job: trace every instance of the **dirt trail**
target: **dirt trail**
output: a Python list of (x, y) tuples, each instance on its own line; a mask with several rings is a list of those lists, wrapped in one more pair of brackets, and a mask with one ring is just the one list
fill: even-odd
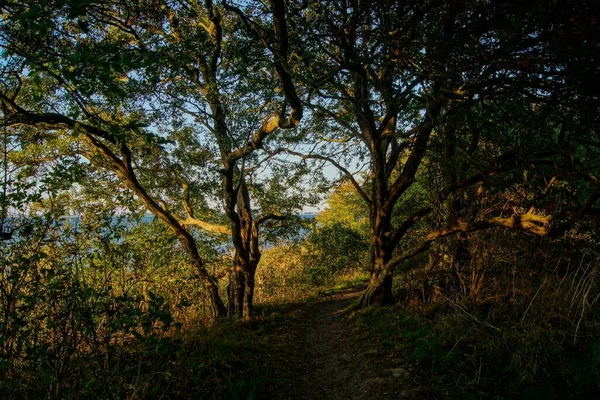
[(358, 341), (359, 332), (351, 332), (352, 327), (346, 319), (347, 309), (360, 294), (360, 290), (355, 289), (327, 297), (325, 300), (308, 304), (283, 330), (280, 335), (285, 347), (280, 360), (274, 360), (276, 368), (283, 382), (278, 391), (277, 400), (297, 399), (408, 399), (417, 398), (417, 392), (411, 379), (411, 375), (401, 361), (385, 355), (385, 350), (374, 348), (368, 337)]

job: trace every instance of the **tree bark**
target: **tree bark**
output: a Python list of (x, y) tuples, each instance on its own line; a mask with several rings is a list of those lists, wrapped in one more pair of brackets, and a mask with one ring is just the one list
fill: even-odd
[(393, 279), (393, 275), (392, 271), (386, 268), (383, 259), (378, 258), (373, 266), (374, 271), (368, 285), (359, 302), (359, 307), (364, 307), (376, 304), (384, 305), (391, 304), (393, 301), (392, 285)]
[(382, 206), (377, 204), (382, 204), (384, 197), (377, 194), (382, 186), (378, 185), (374, 185), (373, 190), (373, 198), (376, 200), (370, 204), (370, 218), (371, 222), (370, 239), (371, 277), (367, 288), (363, 294), (360, 301), (360, 306), (368, 306), (376, 303), (383, 305), (390, 304), (393, 300), (392, 288), (393, 276), (393, 271), (388, 269), (386, 265), (390, 258), (390, 241), (391, 215), (384, 212)]
[(243, 311), (243, 316), (242, 316), (244, 320), (251, 320), (253, 316), (253, 301), (255, 282), (255, 270), (251, 270), (245, 273), (245, 289)]
[(228, 315), (233, 316), (237, 318), (241, 318), (243, 314), (243, 308), (245, 288), (245, 282), (244, 273), (240, 265), (238, 257), (236, 257), (230, 271), (229, 275), (228, 298)]

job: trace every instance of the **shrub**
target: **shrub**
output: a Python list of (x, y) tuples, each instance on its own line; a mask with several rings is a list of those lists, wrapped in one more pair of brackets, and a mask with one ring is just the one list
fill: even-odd
[(368, 263), (367, 258), (368, 245), (360, 233), (355, 230), (338, 223), (321, 227), (319, 227), (314, 231), (309, 234), (305, 241), (305, 245), (306, 249), (302, 256), (302, 260), (309, 276), (314, 284), (323, 284), (324, 282), (340, 272), (364, 269)]

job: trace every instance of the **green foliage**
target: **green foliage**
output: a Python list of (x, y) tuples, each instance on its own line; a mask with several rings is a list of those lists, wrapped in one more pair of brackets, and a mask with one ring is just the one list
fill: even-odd
[(363, 199), (359, 196), (354, 187), (351, 183), (347, 182), (339, 186), (331, 193), (327, 199), (327, 208), (320, 213), (316, 218), (319, 226), (328, 227), (336, 225), (353, 231), (367, 239), (369, 231), (369, 210)]
[[(3, 2), (0, 8), (0, 116), (8, 150), (6, 197), (15, 239), (0, 243), (0, 394), (7, 398), (48, 397), (152, 398), (186, 396), (244, 398), (259, 396), (268, 379), (249, 370), (262, 370), (256, 359), (267, 323), (256, 329), (221, 322), (209, 330), (210, 312), (201, 284), (217, 284), (232, 257), (219, 252), (226, 244), (223, 237), (180, 225), (188, 216), (225, 225), (243, 220), (248, 230), (235, 237), (236, 252), (258, 260), (258, 229), (269, 242), (302, 225), (298, 219), (251, 226), (249, 215), (288, 214), (317, 203), (326, 183), (310, 160), (337, 164), (350, 171), (369, 169), (361, 182), (362, 198), (348, 181), (337, 188), (308, 236), (296, 243), (282, 243), (265, 251), (256, 277), (258, 302), (264, 306), (303, 299), (362, 280), (371, 243), (373, 258), (388, 259), (420, 242), (429, 232), (534, 211), (561, 229), (552, 243), (520, 240), (506, 233), (471, 233), (433, 243), (429, 254), (402, 264), (410, 273), (395, 287), (407, 310), (376, 310), (371, 320), (388, 345), (401, 350), (451, 395), (584, 396), (597, 389), (599, 371), (597, 259), (589, 261), (583, 249), (597, 249), (598, 218), (581, 218), (598, 213), (598, 99), (594, 83), (598, 52), (597, 21), (591, 3), (418, 2), (363, 2), (356, 8), (342, 2), (236, 2), (246, 20), (217, 2), (165, 2), (30, 0)], [(270, 122), (298, 106), (281, 86), (295, 86), (307, 107), (302, 125), (255, 140)], [(274, 3), (285, 8), (289, 29), (271, 28)], [(298, 164), (281, 156), (282, 146), (307, 153)], [(176, 237), (156, 218), (147, 221), (144, 206), (169, 221)], [(231, 161), (234, 150), (249, 150), (245, 157)], [(569, 254), (558, 254), (551, 246), (568, 248)], [(453, 186), (469, 178), (475, 185)], [(586, 260), (577, 267), (570, 264), (578, 257)]]
[(368, 278), (368, 272), (364, 270), (365, 263), (355, 264), (350, 268), (343, 268), (334, 273), (328, 268), (319, 269), (316, 264), (312, 264), (311, 257), (308, 251), (308, 238), (299, 243), (283, 244), (266, 249), (263, 253), (256, 277), (256, 300), (264, 310), (276, 306), (288, 305), (316, 298), (326, 293), (333, 293), (348, 288), (362, 285)]
[(302, 262), (312, 283), (321, 285), (343, 272), (356, 271), (364, 271), (369, 262), (367, 258), (369, 225), (368, 220), (368, 208), (350, 183), (346, 183), (337, 187), (329, 196), (327, 200), (327, 208), (316, 216), (315, 223), (308, 235), (302, 240), (301, 245)]
[[(2, 244), (2, 271), (0, 304), (3, 317), (0, 321), (0, 357), (2, 361), (2, 383), (0, 390), (5, 398), (33, 398), (42, 393), (51, 393), (53, 398), (86, 393), (94, 397), (112, 397), (117, 395), (127, 363), (124, 345), (136, 340), (155, 341), (161, 333), (176, 327), (171, 308), (162, 295), (149, 292), (143, 293), (133, 288), (124, 289), (126, 268), (111, 264), (116, 255), (109, 249), (90, 252), (90, 248), (81, 248), (81, 237), (76, 238), (60, 223), (50, 227), (39, 220), (27, 222), (27, 239)], [(105, 279), (95, 279), (98, 274)]]
[(339, 222), (329, 226), (319, 227), (314, 231), (310, 233), (304, 242), (304, 251), (302, 255), (303, 262), (313, 282), (317, 284), (321, 284), (343, 271), (355, 270), (364, 270), (368, 264), (367, 254), (368, 246), (363, 236), (354, 230), (346, 227)]
[(255, 327), (224, 322), (210, 326), (204, 296), (198, 290), (199, 282), (183, 257), (175, 242), (159, 223), (138, 221), (129, 225), (96, 214), (95, 218), (81, 219), (74, 226), (65, 221), (48, 225), (44, 219), (29, 220), (25, 229), (15, 232), (22, 240), (1, 243), (0, 290), (0, 395), (4, 398), (63, 398), (159, 398), (163, 397), (243, 399), (262, 396), (274, 384), (260, 351), (261, 341), (269, 340), (270, 324), (268, 319)]
[(318, 289), (311, 283), (307, 277), (302, 255), (302, 246), (299, 244), (285, 244), (281, 244), (267, 249), (263, 252), (257, 273), (256, 280), (256, 293), (257, 301), (263, 304), (279, 304), (288, 302), (292, 303), (298, 301), (316, 294)]

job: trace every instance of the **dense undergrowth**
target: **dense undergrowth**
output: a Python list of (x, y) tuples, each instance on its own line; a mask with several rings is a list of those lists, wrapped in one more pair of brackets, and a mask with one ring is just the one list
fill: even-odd
[(600, 297), (599, 262), (597, 253), (580, 247), (582, 242), (564, 241), (562, 247), (550, 242), (537, 243), (535, 253), (526, 250), (525, 243), (509, 234), (495, 236), (497, 240), (512, 241), (514, 245), (510, 251), (498, 252), (489, 235), (480, 235), (475, 239), (477, 250), (468, 266), (458, 272), (435, 256), (413, 261), (427, 266), (404, 275), (396, 284), (397, 303), (394, 307), (366, 309), (355, 315), (353, 321), (358, 329), (369, 331), (387, 351), (400, 353), (409, 364), (416, 366), (415, 378), (428, 398), (483, 398), (570, 399), (597, 398), (600, 393)]
[[(251, 323), (228, 319), (213, 321), (197, 275), (183, 255), (180, 246), (158, 221), (133, 224), (114, 223), (114, 218), (100, 215), (85, 216), (76, 226), (52, 223), (52, 214), (29, 222), (17, 230), (19, 240), (2, 243), (0, 287), (0, 397), (9, 399), (34, 398), (146, 399), (165, 398), (245, 399), (273, 397), (282, 382), (270, 361), (284, 350), (278, 332), (300, 303), (367, 281), (368, 250), (360, 231), (335, 223), (322, 223), (301, 239), (277, 243), (264, 250), (256, 279), (256, 317)], [(533, 239), (507, 231), (470, 234), (468, 255), (459, 265), (449, 255), (457, 241), (450, 239), (442, 241), (425, 254), (410, 260), (404, 273), (397, 275), (395, 290), (397, 302), (393, 307), (371, 307), (354, 314), (349, 322), (356, 337), (374, 337), (383, 351), (414, 366), (414, 378), (427, 398), (488, 398), (567, 399), (592, 398), (600, 393), (600, 265), (594, 237), (580, 234), (558, 239)], [(218, 242), (201, 242), (212, 273), (217, 277), (224, 296), (227, 289), (226, 271), (231, 261), (226, 254), (217, 253)]]
[[(316, 230), (301, 241), (279, 243), (264, 251), (256, 282), (257, 317), (250, 323), (229, 319), (212, 321), (196, 275), (171, 236), (156, 222), (123, 227), (99, 217), (82, 220), (77, 229), (64, 225), (59, 228), (42, 219), (21, 230), (26, 240), (2, 245), (0, 348), (0, 395), (4, 398), (122, 398), (127, 399), (176, 398), (239, 399), (272, 397), (281, 382), (269, 361), (282, 350), (277, 331), (300, 303), (365, 281), (368, 277), (365, 246), (355, 246), (360, 237), (335, 225)], [(415, 368), (415, 378), (428, 398), (589, 398), (600, 394), (600, 288), (598, 256), (591, 237), (574, 237), (554, 241), (531, 239), (507, 231), (470, 235), (470, 259), (458, 267), (447, 255), (455, 242), (443, 241), (429, 253), (411, 260), (408, 272), (398, 275), (395, 288), (397, 303), (391, 307), (370, 307), (355, 314), (350, 321), (358, 337), (375, 337), (384, 352), (398, 354)], [(215, 252), (211, 266), (217, 276), (228, 266), (228, 258)], [(220, 279), (221, 290), (226, 291), (226, 279)], [(206, 254), (215, 245), (207, 242)]]
[[(0, 126), (2, 133), (0, 217), (0, 398), (64, 399), (243, 398), (270, 397), (279, 383), (269, 357), (281, 351), (277, 331), (298, 303), (370, 279), (360, 306), (395, 303), (387, 308), (370, 307), (353, 315), (358, 335), (415, 365), (422, 390), (434, 398), (600, 398), (600, 187), (597, 74), (600, 43), (596, 2), (392, 1), (379, 2), (315, 1), (79, 1), (16, 0), (0, 2)], [(334, 189), (313, 226), (295, 213), (321, 203), (322, 195)]]
[[(360, 252), (344, 253), (344, 261), (354, 268), (325, 269), (315, 235), (299, 243), (281, 243), (266, 250), (257, 277), (257, 316), (250, 324), (230, 319), (213, 320), (197, 276), (186, 260), (178, 244), (159, 222), (128, 224), (114, 223), (114, 218), (99, 215), (82, 218), (75, 227), (66, 222), (52, 223), (52, 214), (38, 220), (31, 220), (19, 230), (17, 240), (2, 243), (0, 287), (0, 397), (8, 399), (35, 398), (145, 399), (160, 398), (179, 398), (236, 399), (269, 398), (279, 383), (269, 359), (278, 349), (277, 329), (295, 303), (316, 297), (335, 286), (342, 287), (365, 279), (364, 271), (355, 269)], [(214, 243), (205, 243), (204, 254), (212, 254), (211, 267), (217, 277), (229, 264), (228, 255), (214, 252)], [(228, 279), (221, 279), (219, 283), (224, 295)]]

